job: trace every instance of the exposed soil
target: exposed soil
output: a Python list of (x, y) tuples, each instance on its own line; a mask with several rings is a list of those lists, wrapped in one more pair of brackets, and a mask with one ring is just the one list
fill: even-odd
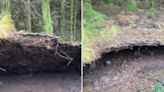
[(80, 92), (81, 88), (80, 74), (81, 64), (81, 46), (78, 44), (68, 43), (62, 42), (56, 37), (49, 37), (45, 35), (39, 34), (32, 34), (18, 33), (20, 34), (15, 34), (14, 38), (5, 39), (1, 39), (0, 42), (0, 92)]
[(0, 92), (80, 92), (81, 88), (80, 75), (76, 74), (78, 73), (68, 72), (64, 72), (66, 73), (47, 74), (49, 73), (43, 74), (39, 74), (31, 75), (33, 74), (21, 75), (16, 75), (4, 76), (0, 76)]
[(5, 40), (1, 40), (0, 45), (0, 65), (1, 69), (0, 73), (14, 73), (40, 72), (53, 71), (57, 72), (73, 70), (76, 71), (80, 71), (81, 61), (80, 63), (81, 57), (81, 49), (80, 45), (77, 44), (67, 43), (60, 42), (58, 38), (54, 37), (49, 37), (45, 35), (37, 34), (17, 34), (15, 38)]
[(98, 60), (102, 62), (97, 62), (96, 65), (97, 65), (95, 69), (84, 75), (84, 92), (132, 92), (138, 92), (142, 91), (147, 92), (154, 92), (153, 88), (152, 90), (152, 85), (155, 83), (159, 82), (163, 84), (164, 84), (164, 48), (163, 46), (151, 47), (146, 46), (138, 47), (137, 46), (130, 49), (125, 49), (118, 52), (112, 52), (104, 54), (100, 60)]

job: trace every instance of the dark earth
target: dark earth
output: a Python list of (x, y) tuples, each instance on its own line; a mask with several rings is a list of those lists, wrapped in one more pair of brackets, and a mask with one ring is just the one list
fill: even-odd
[(81, 80), (80, 71), (81, 61), (80, 63), (81, 57), (81, 49), (80, 45), (75, 44), (71, 43), (67, 43), (59, 41), (57, 37), (49, 37), (45, 35), (39, 34), (35, 34), (31, 33), (33, 34), (17, 34), (15, 38), (9, 39), (0, 40), (0, 92), (80, 92), (81, 88)]

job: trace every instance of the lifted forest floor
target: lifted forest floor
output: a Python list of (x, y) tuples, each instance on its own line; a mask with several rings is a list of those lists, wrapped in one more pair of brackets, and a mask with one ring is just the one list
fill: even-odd
[[(86, 61), (93, 64), (86, 64), (83, 71), (87, 73), (84, 74), (84, 92), (121, 92), (135, 92), (156, 92), (152, 88), (153, 85), (158, 82), (164, 85), (164, 11), (160, 11), (158, 15), (153, 18), (146, 15), (142, 12), (140, 13), (136, 13), (122, 14), (115, 16), (109, 20), (104, 23), (103, 27), (106, 31), (103, 32), (99, 35), (102, 37), (97, 37), (91, 46), (88, 46), (96, 51), (97, 58), (92, 61)], [(117, 30), (111, 31), (110, 29), (113, 25)], [(89, 69), (94, 67), (96, 63), (95, 69), (89, 71)], [(103, 65), (107, 65), (106, 67)]]
[(15, 38), (0, 41), (0, 92), (80, 92), (81, 86), (80, 76), (81, 62), (81, 46), (77, 44), (65, 43), (59, 41), (58, 38), (52, 37), (48, 37), (44, 35), (38, 34), (17, 34)]
[(1, 69), (0, 74), (4, 74), (11, 73), (15, 74), (16, 73), (23, 74), (21, 73), (26, 73), (31, 72), (29, 73), (38, 72), (44, 72), (48, 71), (48, 72), (52, 71), (56, 72), (65, 71), (69, 71), (71, 70), (76, 71), (80, 71), (81, 59), (81, 46), (77, 44), (77, 45), (69, 43), (63, 43), (58, 40), (58, 38), (52, 37), (48, 37), (44, 35), (36, 34), (17, 34), (15, 38), (10, 39), (6, 40), (1, 40), (0, 45), (0, 67)]
[[(109, 52), (116, 51), (116, 52), (123, 49), (130, 48), (134, 46), (153, 46), (164, 45), (164, 10), (154, 17), (153, 18), (145, 14), (144, 12), (134, 13), (121, 14), (113, 17), (103, 23), (100, 27), (102, 27), (98, 30), (102, 30), (99, 35), (96, 36), (92, 42), (92, 44), (89, 44), (89, 42), (87, 47), (86, 45), (86, 49), (88, 47), (95, 50), (96, 56), (98, 56), (93, 58), (90, 60), (86, 60), (82, 62), (86, 63), (85, 62), (89, 64), (92, 62), (93, 62), (100, 58), (103, 53), (107, 53)], [(85, 60), (85, 57), (84, 58)]]

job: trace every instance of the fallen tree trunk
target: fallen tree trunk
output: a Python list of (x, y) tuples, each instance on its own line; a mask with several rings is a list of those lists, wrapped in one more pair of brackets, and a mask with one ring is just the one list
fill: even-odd
[(0, 40), (0, 73), (17, 73), (36, 72), (54, 71), (56, 72), (72, 70), (80, 70), (81, 62), (80, 64), (81, 56), (81, 47), (82, 46), (69, 43), (63, 43), (58, 40), (58, 38), (53, 37), (49, 37), (45, 35), (35, 34), (19, 34), (16, 38), (5, 40)]

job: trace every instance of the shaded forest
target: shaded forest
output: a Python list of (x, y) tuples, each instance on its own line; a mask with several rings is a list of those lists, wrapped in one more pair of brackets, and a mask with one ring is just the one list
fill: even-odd
[(45, 33), (51, 36), (54, 34), (61, 37), (63, 40), (68, 41), (74, 42), (76, 41), (80, 41), (81, 37), (81, 24), (80, 26), (81, 20), (81, 15), (80, 0), (6, 0), (2, 0), (0, 8), (1, 10), (1, 18), (6, 15), (7, 11), (8, 12), (12, 15), (12, 19), (14, 20), (16, 27), (18, 31), (35, 32)]
[(29, 0), (2, 0), (0, 7), (1, 12), (0, 17), (0, 53), (2, 54), (0, 57), (0, 67), (6, 71), (0, 71), (2, 73), (23, 73), (36, 72), (56, 71), (61, 71), (78, 70), (80, 73), (81, 45), (80, 47), (81, 31), (81, 24), (80, 26), (81, 20), (80, 1), (74, 0), (60, 0), (62, 1), (54, 0), (33, 0), (35, 1)]

